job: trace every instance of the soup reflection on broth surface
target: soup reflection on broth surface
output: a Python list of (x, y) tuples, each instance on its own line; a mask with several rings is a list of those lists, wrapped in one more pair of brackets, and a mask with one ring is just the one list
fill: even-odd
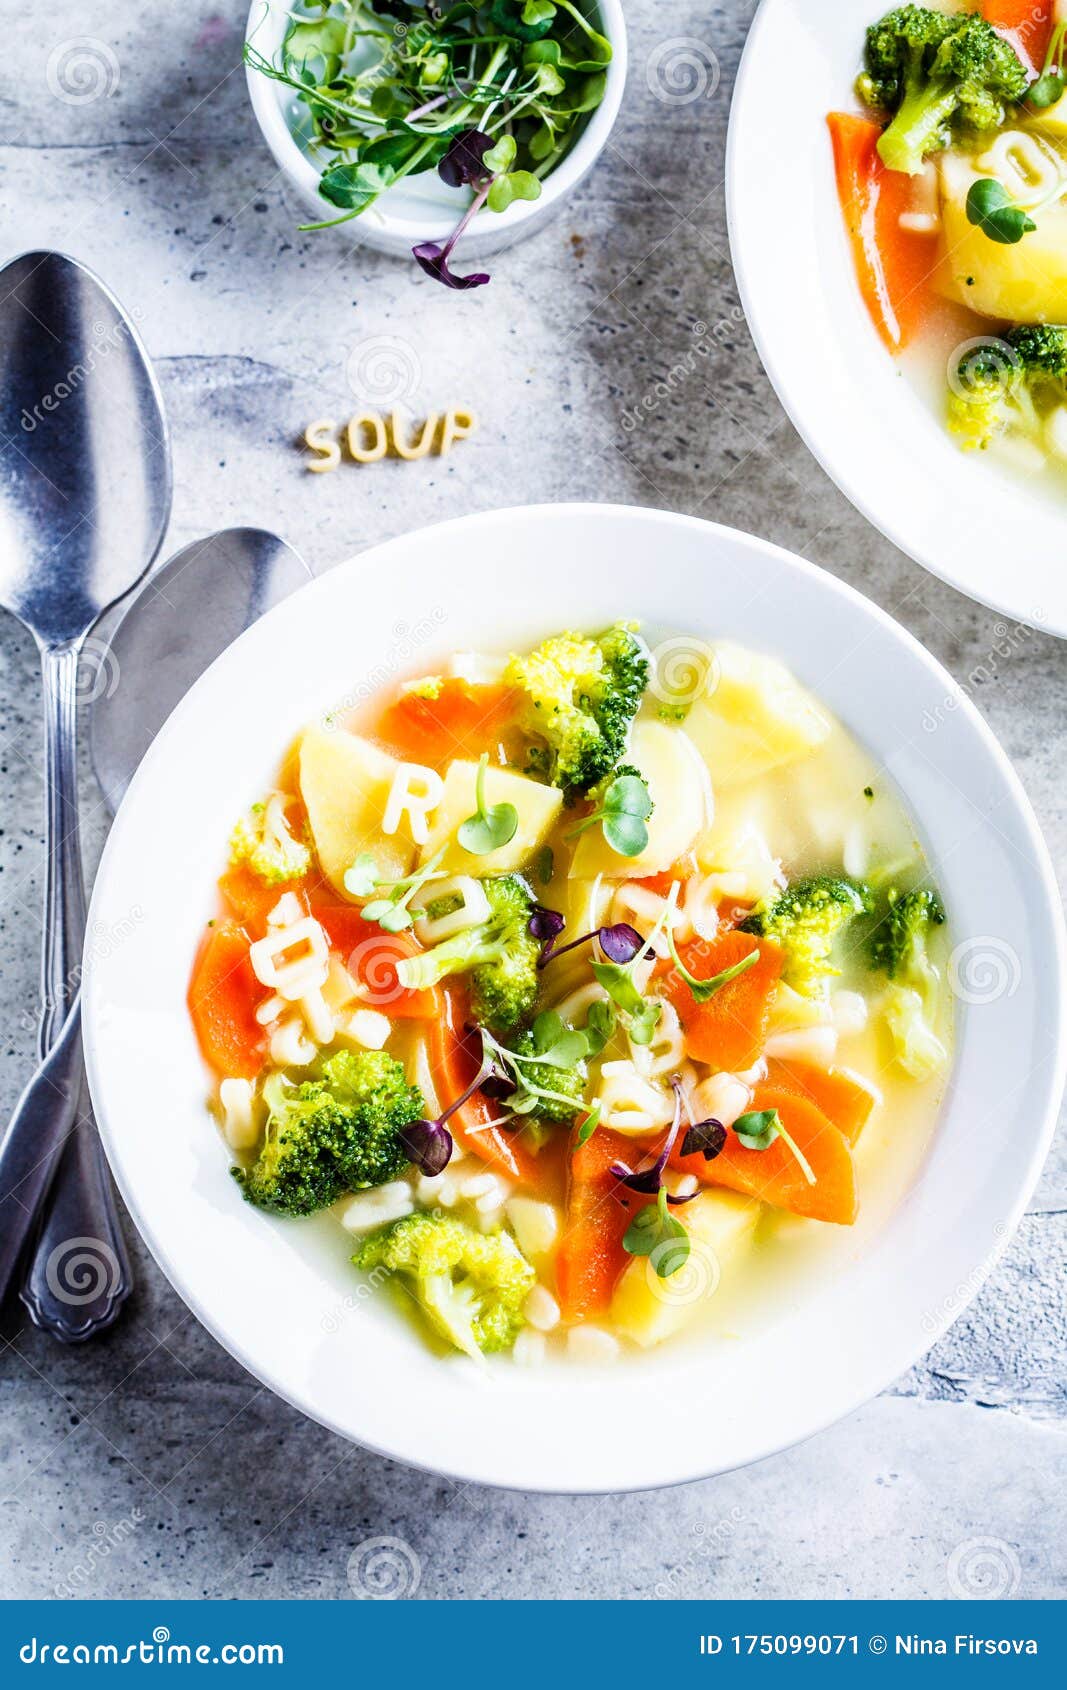
[(729, 643), (673, 635), (650, 648), (636, 623), (560, 634), (523, 653), (454, 653), (442, 666), (308, 725), (280, 764), (276, 785), (237, 823), (193, 971), (188, 999), (237, 1187), (270, 1223), (318, 1250), (351, 1257), (354, 1313), (337, 1338), (355, 1343), (365, 1298), (381, 1289), (441, 1355), (605, 1363), (684, 1337), (712, 1343), (789, 1313), (816, 1277), (853, 1261), (909, 1187), (935, 1126), (952, 1050), (946, 913), (911, 824), (885, 774), (776, 659)]

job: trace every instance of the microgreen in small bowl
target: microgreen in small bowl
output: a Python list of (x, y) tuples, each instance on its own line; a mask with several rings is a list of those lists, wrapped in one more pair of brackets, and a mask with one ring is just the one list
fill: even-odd
[[(450, 288), (480, 287), (486, 274), (457, 275), (451, 262), (462, 212), (464, 250), (480, 257), (509, 244), (519, 232), (532, 232), (590, 169), (606, 142), (621, 102), (626, 70), (626, 36), (621, 0), (462, 0), (450, 6), (408, 5), (397, 0), (334, 0), (324, 8), (308, 0), (290, 15), (280, 0), (253, 0), (244, 53), (253, 108), (276, 159), (318, 214), (310, 229), (342, 225), (349, 234), (393, 255), (413, 254), (424, 271)], [(457, 136), (475, 130), (487, 138), (476, 175), (443, 163)]]

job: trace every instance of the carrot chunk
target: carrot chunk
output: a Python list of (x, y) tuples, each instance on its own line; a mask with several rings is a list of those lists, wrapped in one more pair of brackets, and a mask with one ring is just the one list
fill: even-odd
[(733, 966), (758, 948), (759, 962), (721, 988), (705, 1003), (698, 1003), (680, 973), (672, 967), (656, 979), (657, 989), (673, 1004), (682, 1026), (688, 1056), (721, 1070), (745, 1071), (760, 1057), (765, 1043), (771, 1002), (781, 974), (783, 957), (776, 943), (734, 930), (725, 930), (709, 941), (697, 939), (678, 947), (682, 962), (695, 979), (708, 979)]
[(634, 1213), (633, 1202), (624, 1207), (617, 1194), (620, 1186), (611, 1173), (611, 1165), (620, 1160), (633, 1165), (633, 1141), (602, 1127), (572, 1155), (564, 1229), (556, 1259), (557, 1293), (563, 1319), (570, 1322), (594, 1319), (607, 1313), (617, 1281), (629, 1259), (621, 1243)]
[(358, 908), (352, 905), (315, 905), (313, 913), (326, 932), (331, 948), (337, 951), (342, 962), (356, 982), (361, 1000), (395, 1019), (429, 1019), (440, 1014), (443, 994), (435, 987), (421, 990), (410, 990), (400, 985), (396, 965), (403, 959), (418, 953), (420, 947), (409, 933), (387, 934), (373, 923), (364, 920)]
[(910, 344), (927, 311), (930, 282), (936, 265), (937, 245), (929, 236), (900, 228), (900, 216), (912, 209), (912, 178), (886, 168), (876, 151), (881, 129), (877, 123), (851, 114), (831, 113), (827, 119), (832, 139), (838, 195), (852, 247), (855, 268), (862, 295), (878, 332), (894, 354)]
[[(502, 1110), (478, 1090), (449, 1117), (448, 1127), (463, 1148), (523, 1185), (537, 1191), (543, 1183), (536, 1159), (518, 1140), (518, 1134), (488, 1125)], [(472, 1083), (480, 1066), (480, 1040), (465, 1029), (466, 1007), (464, 993), (454, 989), (442, 992), (442, 1010), (434, 1016), (429, 1035), (434, 1078), (442, 1107), (448, 1108)]]
[(813, 1102), (796, 1092), (769, 1082), (756, 1086), (751, 1111), (777, 1110), (785, 1129), (808, 1162), (815, 1177), (815, 1184), (809, 1183), (798, 1160), (780, 1136), (763, 1152), (744, 1148), (733, 1131), (728, 1131), (723, 1151), (709, 1162), (699, 1153), (685, 1157), (676, 1152), (671, 1158), (673, 1165), (696, 1176), (704, 1184), (723, 1186), (755, 1197), (776, 1208), (808, 1218), (850, 1226), (856, 1219), (857, 1205), (853, 1163), (849, 1147), (840, 1131)]
[(804, 1096), (814, 1103), (842, 1134), (850, 1145), (856, 1142), (878, 1099), (877, 1090), (857, 1074), (842, 1068), (822, 1069), (814, 1064), (799, 1060), (784, 1061), (773, 1060), (768, 1063), (768, 1079), (770, 1083)]
[(456, 758), (476, 759), (484, 752), (493, 752), (501, 737), (513, 720), (517, 695), (514, 689), (500, 685), (478, 685), (459, 678), (444, 679), (435, 698), (406, 690), (384, 711), (377, 728), (377, 735), (402, 758), (426, 764), (444, 764)]
[(188, 994), (189, 1009), (202, 1054), (221, 1077), (254, 1078), (263, 1064), (266, 1040), (263, 1027), (255, 1019), (255, 1006), (266, 994), (256, 978), (250, 962), (248, 936), (235, 922), (226, 922), (210, 928), (198, 951)]

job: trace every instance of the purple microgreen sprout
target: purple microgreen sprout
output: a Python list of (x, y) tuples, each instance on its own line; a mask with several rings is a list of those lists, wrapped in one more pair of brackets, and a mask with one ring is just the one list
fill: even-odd
[(554, 942), (566, 925), (565, 919), (561, 913), (539, 905), (534, 908), (527, 925), (528, 934), (542, 945), (542, 953), (537, 966), (543, 967), (551, 955)]
[(399, 1132), (400, 1141), (411, 1162), (426, 1176), (432, 1178), (442, 1173), (450, 1161), (454, 1146), (452, 1135), (444, 1123), (444, 1117), (434, 1121), (422, 1119), (411, 1122)]
[(775, 1139), (780, 1137), (796, 1160), (808, 1184), (816, 1185), (817, 1178), (808, 1161), (785, 1127), (777, 1109), (746, 1113), (734, 1122), (734, 1131), (743, 1148), (761, 1152), (768, 1149)]
[[(595, 929), (555, 949), (551, 941), (543, 951), (538, 963), (538, 968), (544, 968), (549, 962), (566, 953), (593, 940), (598, 940), (601, 949), (611, 962), (620, 965), (628, 964), (642, 949), (644, 942), (640, 934), (630, 924), (621, 923)], [(533, 932), (533, 917), (529, 929)], [(645, 953), (650, 957), (656, 953)]]
[(725, 1146), (727, 1135), (725, 1126), (715, 1118), (709, 1118), (703, 1121), (691, 1123), (683, 1140), (681, 1152), (683, 1156), (702, 1154), (706, 1162), (714, 1160), (722, 1151)]
[(451, 289), (464, 290), (487, 284), (491, 275), (483, 272), (459, 276), (450, 267), (450, 255), (472, 221), (486, 203), (494, 212), (503, 212), (517, 199), (536, 201), (541, 195), (541, 182), (531, 172), (511, 170), (518, 150), (514, 137), (505, 133), (496, 140), (483, 131), (468, 128), (456, 136), (438, 164), (438, 174), (451, 187), (469, 186), (474, 193), (471, 203), (446, 241), (420, 243), (412, 249), (414, 257), (426, 274)]
[(611, 961), (592, 963), (592, 973), (616, 1008), (627, 1017), (627, 1031), (632, 1043), (639, 1045), (650, 1045), (661, 1015), (661, 1004), (654, 999), (647, 1001), (635, 981), (636, 967), (641, 960), (656, 954), (656, 942), (665, 927), (669, 930), (677, 903), (679, 883), (675, 881), (647, 941), (642, 942), (626, 965)]
[(758, 946), (735, 964), (723, 970), (717, 975), (701, 980), (692, 975), (680, 958), (672, 932), (668, 926), (667, 940), (672, 960), (695, 1001), (702, 1004), (707, 1001), (724, 986), (746, 972), (758, 962), (760, 954)]

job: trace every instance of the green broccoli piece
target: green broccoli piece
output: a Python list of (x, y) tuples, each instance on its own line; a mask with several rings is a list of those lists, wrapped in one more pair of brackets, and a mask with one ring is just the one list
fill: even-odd
[(311, 864), (311, 854), (307, 847), (293, 838), (286, 819), (284, 794), (274, 793), (266, 803), (253, 805), (249, 815), (236, 824), (230, 840), (230, 861), (233, 867), (245, 862), (261, 878), (269, 883), (280, 883), (305, 876)]
[(958, 362), (948, 401), (948, 427), (966, 450), (987, 448), (1000, 433), (1013, 428), (1032, 435), (1041, 429), (1041, 411), (1067, 402), (1067, 327), (1056, 325), (1022, 325), (1011, 330), (1003, 343), (994, 339), (977, 345)]
[(612, 772), (625, 752), (629, 730), (649, 680), (649, 661), (645, 647), (631, 626), (620, 622), (595, 639), (565, 632), (548, 640), (525, 657), (511, 656), (504, 678), (525, 693), (525, 727), (547, 746), (527, 757), (527, 772), (541, 774), (563, 789), (569, 799), (589, 791)]
[(1029, 83), (1028, 70), (1009, 43), (978, 13), (947, 14), (911, 4), (893, 9), (867, 31), (863, 71), (857, 82), (857, 94), (867, 105), (895, 114), (877, 143), (879, 155), (889, 168), (913, 175), (920, 173), (927, 156), (948, 146), (959, 131), (988, 131), (1000, 128), (1006, 117), (1006, 104), (1024, 99)]
[(905, 894), (890, 889), (884, 916), (872, 934), (868, 948), (871, 967), (886, 974), (890, 982), (882, 1002), (898, 1061), (916, 1080), (928, 1079), (943, 1067), (947, 1054), (933, 1027), (940, 976), (928, 953), (934, 931), (946, 922), (943, 903), (936, 890), (917, 888)]
[(482, 882), (491, 909), (488, 920), (459, 932), (429, 950), (401, 960), (397, 968), (399, 982), (408, 989), (423, 990), (452, 974), (470, 972), (471, 1010), (475, 1020), (504, 1038), (524, 1021), (534, 1006), (539, 986), (537, 966), (541, 944), (529, 934), (529, 923), (535, 900), (523, 881), (515, 875), (487, 879)]
[(785, 950), (784, 978), (796, 991), (811, 998), (824, 994), (829, 978), (842, 972), (831, 963), (834, 946), (854, 919), (872, 909), (872, 895), (867, 887), (839, 875), (822, 875), (795, 882), (775, 897), (763, 900), (741, 925), (741, 930), (776, 941)]
[(525, 1323), (523, 1304), (537, 1277), (509, 1232), (481, 1233), (452, 1215), (436, 1211), (410, 1215), (369, 1236), (351, 1259), (356, 1267), (368, 1272), (382, 1267), (403, 1277), (435, 1329), (458, 1349), (471, 1356), (509, 1349)]
[(282, 1074), (272, 1074), (262, 1088), (268, 1114), (263, 1144), (252, 1167), (232, 1170), (248, 1201), (265, 1210), (288, 1215), (307, 1215), (332, 1203), (345, 1193), (382, 1184), (403, 1172), (410, 1160), (400, 1140), (401, 1129), (426, 1114), (422, 1092), (407, 1083), (402, 1065), (384, 1051), (337, 1052), (323, 1063), (320, 1076), (292, 1086)]

